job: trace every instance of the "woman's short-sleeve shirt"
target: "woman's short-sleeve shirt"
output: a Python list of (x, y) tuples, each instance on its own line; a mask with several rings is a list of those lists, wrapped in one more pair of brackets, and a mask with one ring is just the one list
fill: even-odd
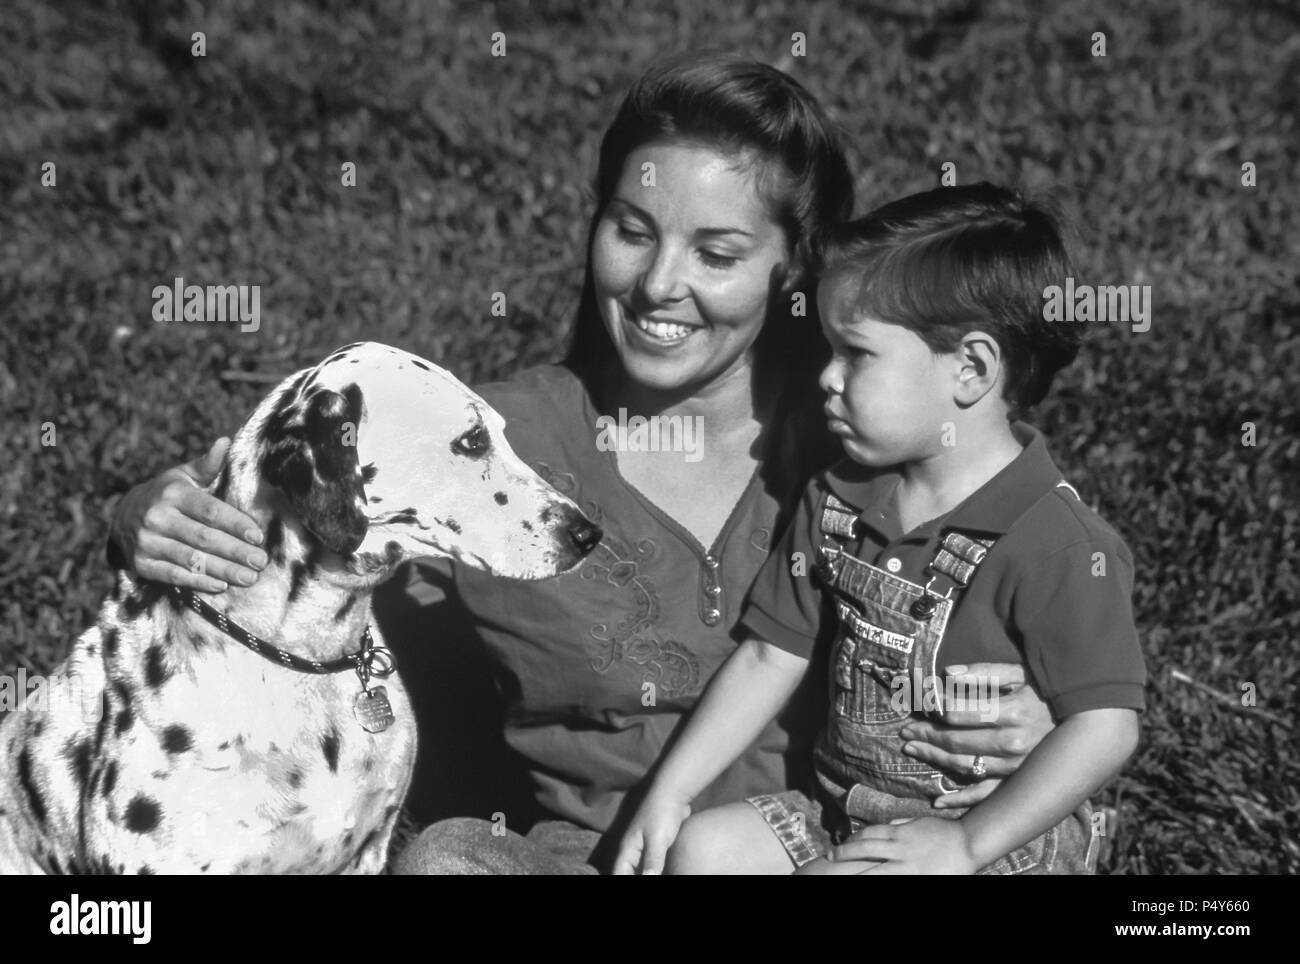
[[(551, 814), (604, 832), (612, 825), (626, 794), (643, 779), (715, 671), (740, 642), (739, 617), (754, 578), (792, 512), (806, 478), (836, 455), (833, 439), (824, 432), (814, 406), (806, 406), (772, 427), (764, 460), (711, 547), (706, 548), (620, 476), (614, 452), (599, 449), (595, 407), (583, 383), (566, 367), (542, 366), (476, 390), (506, 418), (506, 437), (518, 456), (604, 528), (603, 541), (577, 570), (547, 580), (521, 581), (489, 576), (465, 566), (455, 566), (456, 587), (498, 669), (507, 701), (505, 741), (524, 758), (541, 806)], [(803, 779), (801, 765), (819, 719), (819, 686), (808, 686), (782, 717), (698, 799), (701, 807), (784, 788)]]

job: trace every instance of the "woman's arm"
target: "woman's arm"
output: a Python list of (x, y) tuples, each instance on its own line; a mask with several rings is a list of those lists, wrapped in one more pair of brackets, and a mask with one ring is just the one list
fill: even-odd
[[(129, 490), (116, 507), (109, 531), (110, 558), (143, 578), (209, 592), (221, 592), (231, 583), (250, 586), (266, 563), (266, 554), (257, 548), (263, 537), (255, 520), (202, 490), (218, 473), (230, 442), (228, 438), (218, 439), (206, 455), (169, 470)], [(201, 571), (194, 571), (195, 552), (203, 554)]]
[(1023, 667), (1018, 665), (985, 663), (946, 667), (944, 675), (954, 678), (956, 692), (975, 692), (990, 679), (998, 681), (1003, 692), (999, 692), (994, 719), (984, 709), (953, 710), (946, 713), (942, 721), (912, 721), (903, 730), (904, 752), (958, 779), (971, 780), (975, 756), (981, 756), (987, 775), (955, 792), (941, 796), (933, 803), (936, 808), (970, 807), (989, 796), (1006, 777), (1017, 770), (1036, 746), (1052, 731), (1054, 725), (1048, 708), (1031, 686), (1026, 685)]

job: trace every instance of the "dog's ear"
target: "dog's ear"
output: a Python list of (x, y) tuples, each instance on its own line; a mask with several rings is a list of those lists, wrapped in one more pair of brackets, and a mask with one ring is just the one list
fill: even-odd
[(345, 556), (355, 551), (364, 538), (368, 523), (362, 509), (365, 499), (356, 446), (356, 436), (362, 415), (362, 398), (358, 386), (350, 385), (342, 394), (321, 388), (273, 412), (263, 430), (266, 447), (263, 459), (264, 478), (282, 490), (305, 527), (326, 547)]

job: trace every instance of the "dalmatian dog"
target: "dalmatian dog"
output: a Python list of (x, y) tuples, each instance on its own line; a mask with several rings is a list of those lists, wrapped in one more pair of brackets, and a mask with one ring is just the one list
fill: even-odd
[(33, 694), (0, 725), (0, 873), (377, 873), (385, 863), (388, 842), (410, 781), (417, 742), (412, 711), (370, 614), (371, 593), (404, 559), (442, 556), (507, 578), (538, 579), (572, 570), (597, 545), (602, 533), (574, 504), (542, 481), (510, 450), (499, 414), (445, 371), (403, 350), (359, 342), (284, 380), (242, 426), (210, 491), (259, 521), (270, 561), (255, 585), (208, 596), (119, 574), (94, 626), (82, 633), (35, 707)]

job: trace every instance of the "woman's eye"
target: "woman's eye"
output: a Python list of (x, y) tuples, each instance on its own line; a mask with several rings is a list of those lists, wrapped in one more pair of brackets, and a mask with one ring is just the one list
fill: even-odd
[(628, 241), (644, 241), (649, 239), (649, 235), (632, 225), (621, 222), (616, 227), (621, 238)]
[(738, 257), (724, 255), (701, 249), (700, 254), (701, 260), (708, 266), (714, 268), (729, 268), (739, 261)]
[(490, 435), (482, 425), (470, 429), (452, 443), (453, 450), (460, 454), (475, 457), (481, 456), (487, 452), (490, 446)]

